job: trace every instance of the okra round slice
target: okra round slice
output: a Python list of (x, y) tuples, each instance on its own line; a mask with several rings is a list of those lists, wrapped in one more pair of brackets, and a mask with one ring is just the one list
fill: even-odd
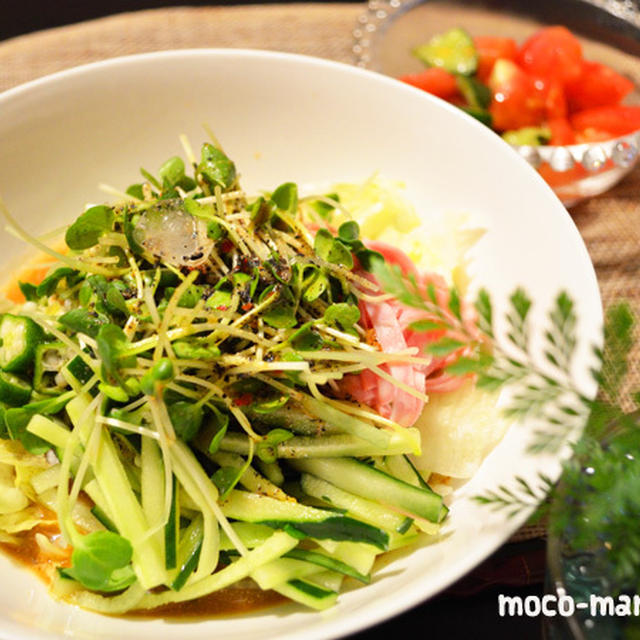
[(12, 407), (21, 407), (28, 403), (31, 397), (32, 388), (28, 383), (17, 376), (7, 372), (0, 371), (0, 401)]
[(0, 319), (0, 369), (7, 372), (16, 373), (22, 373), (26, 371), (33, 365), (36, 346), (44, 340), (44, 330), (30, 318), (6, 313)]

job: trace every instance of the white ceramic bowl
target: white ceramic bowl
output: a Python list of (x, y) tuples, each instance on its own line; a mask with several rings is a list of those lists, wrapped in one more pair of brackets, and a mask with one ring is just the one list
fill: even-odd
[[(197, 145), (206, 138), (200, 124), (208, 122), (240, 169), (246, 189), (272, 188), (289, 179), (302, 184), (365, 179), (374, 172), (406, 182), (407, 194), (421, 212), (470, 212), (488, 231), (476, 249), (473, 266), (474, 281), (491, 289), (498, 315), (515, 286), (523, 285), (535, 299), (532, 321), (539, 324), (559, 289), (567, 289), (577, 303), (579, 344), (574, 367), (577, 379), (588, 393), (594, 390), (587, 373), (591, 343), (598, 341), (602, 309), (593, 268), (575, 226), (552, 191), (532, 168), (493, 133), (458, 110), (382, 75), (317, 59), (273, 53), (235, 50), (198, 50), (150, 54), (107, 61), (63, 72), (0, 95), (0, 192), (15, 217), (32, 232), (45, 232), (75, 218), (85, 203), (105, 200), (97, 186), (101, 181), (123, 189), (137, 178), (139, 166), (155, 168), (166, 158), (182, 151), (177, 137), (184, 132)], [(218, 637), (227, 640), (254, 639), (333, 638), (365, 628), (417, 604), (454, 582), (497, 548), (524, 521), (522, 517), (511, 520), (474, 503), (470, 498), (519, 474), (534, 481), (539, 470), (555, 477), (560, 467), (556, 456), (530, 456), (524, 452), (532, 431), (525, 425), (514, 427), (453, 501), (446, 540), (397, 559), (380, 571), (370, 585), (343, 594), (336, 608), (319, 614), (288, 606), (229, 619), (177, 623), (104, 617), (50, 601), (43, 585), (28, 572), (0, 557), (3, 587), (0, 591), (0, 637), (40, 639), (61, 637), (131, 640), (135, 638), (190, 639)], [(2, 234), (2, 259), (7, 263), (26, 250), (17, 240)]]

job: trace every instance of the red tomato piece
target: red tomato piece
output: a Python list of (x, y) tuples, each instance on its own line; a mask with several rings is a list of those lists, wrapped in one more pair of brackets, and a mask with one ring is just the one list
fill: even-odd
[(478, 62), (477, 75), (479, 80), (486, 82), (490, 75), (496, 60), (501, 59), (515, 60), (518, 52), (518, 47), (515, 40), (507, 37), (485, 36), (477, 36), (472, 39), (478, 55)]
[(523, 69), (536, 77), (555, 78), (564, 83), (577, 79), (580, 75), (582, 70), (582, 47), (577, 38), (564, 26), (551, 26), (539, 30), (526, 40), (519, 52), (517, 60)]
[(585, 143), (602, 142), (613, 139), (616, 135), (606, 131), (601, 131), (591, 128), (576, 132), (576, 143), (580, 144)]
[(456, 79), (454, 75), (443, 69), (438, 67), (430, 67), (419, 73), (402, 75), (399, 79), (404, 82), (432, 94), (444, 99), (449, 99), (458, 95), (458, 89)]
[(574, 129), (584, 135), (587, 130), (594, 130), (597, 132), (606, 132), (611, 134), (611, 138), (634, 132), (640, 128), (640, 106), (617, 105), (615, 106), (604, 106), (583, 110), (571, 115), (570, 120)]
[(567, 83), (565, 88), (569, 109), (573, 112), (595, 107), (616, 105), (633, 90), (634, 86), (633, 82), (604, 64), (585, 60), (582, 64), (582, 70), (580, 76), (573, 81)]
[(234, 398), (233, 402), (235, 406), (246, 406), (252, 404), (253, 400), (253, 395), (250, 393), (244, 393)]
[(587, 176), (587, 171), (581, 165), (577, 165), (567, 171), (561, 172), (554, 170), (546, 163), (538, 168), (540, 174), (551, 187), (556, 188), (568, 185), (581, 179)]
[(546, 113), (546, 101), (544, 93), (536, 84), (535, 79), (526, 73), (510, 60), (498, 59), (494, 66), (488, 84), (492, 91), (492, 98), (489, 110), (493, 119), (493, 128), (499, 131), (514, 130), (529, 126), (536, 126), (545, 120)]
[(568, 112), (568, 107), (563, 85), (557, 78), (546, 78), (544, 79), (536, 79), (535, 84), (536, 88), (541, 92), (544, 98), (546, 115), (547, 119), (559, 118), (563, 118), (567, 116)]
[(555, 118), (552, 118), (547, 121), (547, 125), (551, 132), (551, 137), (550, 144), (560, 146), (575, 144), (576, 142), (576, 138), (575, 133), (568, 119), (564, 117), (559, 117)]

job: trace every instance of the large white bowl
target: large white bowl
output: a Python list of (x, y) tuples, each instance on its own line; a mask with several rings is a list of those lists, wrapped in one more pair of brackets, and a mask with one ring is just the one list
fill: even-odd
[[(470, 212), (489, 229), (477, 248), (473, 269), (476, 282), (490, 288), (499, 314), (513, 288), (522, 284), (534, 299), (533, 321), (540, 324), (559, 289), (567, 289), (577, 303), (579, 345), (574, 372), (588, 393), (594, 390), (588, 374), (590, 345), (598, 340), (602, 316), (596, 279), (587, 252), (567, 212), (543, 180), (497, 136), (455, 108), (418, 91), (377, 74), (321, 60), (291, 55), (241, 50), (196, 50), (160, 53), (116, 59), (63, 72), (6, 92), (0, 98), (0, 191), (13, 215), (32, 232), (47, 231), (75, 218), (85, 203), (105, 200), (97, 185), (103, 182), (123, 188), (135, 180), (140, 166), (155, 170), (168, 156), (182, 152), (177, 136), (183, 132), (198, 146), (204, 139), (202, 123), (210, 124), (239, 168), (247, 189), (272, 188), (289, 179), (302, 184), (365, 179), (374, 172), (406, 182), (408, 195), (420, 212)], [(560, 467), (556, 456), (532, 456), (524, 453), (531, 432), (526, 425), (514, 427), (454, 500), (448, 527), (452, 535), (436, 545), (426, 546), (385, 566), (370, 585), (342, 595), (336, 608), (320, 614), (287, 607), (226, 619), (176, 623), (159, 620), (129, 620), (103, 617), (51, 601), (43, 585), (31, 574), (1, 557), (0, 638), (45, 638), (64, 637), (128, 640), (143, 637), (166, 639), (202, 638), (249, 639), (333, 638), (365, 628), (417, 604), (451, 584), (495, 550), (524, 521), (522, 517), (511, 520), (474, 503), (470, 498), (519, 474), (534, 481), (539, 470), (555, 477)], [(25, 251), (19, 242), (2, 234), (2, 259), (7, 263)]]

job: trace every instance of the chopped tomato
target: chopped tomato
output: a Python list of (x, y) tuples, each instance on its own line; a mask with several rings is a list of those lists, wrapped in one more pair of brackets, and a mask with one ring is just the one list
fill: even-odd
[(568, 112), (567, 103), (563, 85), (557, 78), (536, 78), (535, 83), (536, 88), (542, 93), (545, 105), (545, 116), (549, 119), (566, 117)]
[(565, 90), (570, 110), (577, 111), (600, 106), (609, 106), (617, 104), (633, 90), (633, 82), (607, 66), (598, 62), (584, 60), (582, 64), (581, 73), (578, 78), (566, 84)]
[(560, 146), (575, 144), (576, 140), (575, 132), (571, 126), (569, 121), (566, 117), (550, 118), (546, 124), (551, 132), (550, 144)]
[(554, 170), (546, 163), (538, 168), (540, 174), (550, 186), (556, 188), (571, 184), (587, 176), (587, 172), (582, 166), (577, 165), (566, 171), (562, 172)]
[(613, 106), (603, 106), (584, 110), (577, 112), (571, 116), (570, 120), (573, 127), (576, 131), (581, 132), (591, 129), (600, 132), (606, 132), (612, 134), (610, 137), (614, 137), (634, 132), (640, 128), (640, 106), (617, 105)]
[[(500, 134), (531, 129), (550, 131), (549, 144), (562, 146), (608, 140), (640, 130), (640, 106), (629, 106), (620, 104), (634, 90), (634, 82), (603, 63), (583, 59), (581, 42), (566, 27), (558, 25), (540, 29), (534, 33), (519, 47), (513, 38), (489, 35), (472, 37), (477, 57), (477, 69), (470, 78), (460, 78), (440, 68), (430, 68), (419, 74), (403, 76), (401, 79), (441, 97), (450, 103), (467, 110), (472, 103), (466, 89), (469, 85), (488, 86), (491, 91), (491, 100), (487, 107), (487, 95), (482, 103), (482, 120)], [(570, 177), (564, 173), (557, 179), (562, 183)]]
[(236, 406), (240, 407), (249, 405), (253, 403), (253, 395), (250, 393), (244, 393), (234, 398), (233, 403)]
[(234, 247), (233, 242), (227, 238), (227, 239), (223, 240), (220, 246), (220, 251), (223, 253), (229, 253)]
[(582, 131), (575, 132), (576, 143), (581, 144), (585, 143), (602, 142), (618, 137), (616, 135), (606, 131), (601, 131), (593, 128), (589, 128)]
[(564, 26), (552, 26), (541, 29), (532, 35), (522, 46), (518, 55), (518, 62), (524, 70), (538, 77), (554, 77), (564, 83), (573, 81), (580, 76), (582, 69), (582, 47), (577, 38)]
[(514, 39), (506, 37), (484, 36), (478, 36), (473, 38), (474, 43), (478, 57), (477, 75), (479, 80), (486, 82), (490, 75), (496, 60), (501, 59), (515, 60), (518, 52), (518, 46)]
[(458, 95), (458, 89), (455, 75), (439, 67), (430, 67), (419, 73), (405, 75), (398, 78), (402, 81), (413, 86), (444, 99), (449, 99)]
[(488, 82), (493, 94), (489, 110), (493, 119), (493, 128), (499, 131), (514, 130), (530, 126), (535, 126), (544, 120), (546, 114), (545, 95), (536, 84), (535, 79), (526, 73), (510, 60), (498, 59), (495, 64)]

